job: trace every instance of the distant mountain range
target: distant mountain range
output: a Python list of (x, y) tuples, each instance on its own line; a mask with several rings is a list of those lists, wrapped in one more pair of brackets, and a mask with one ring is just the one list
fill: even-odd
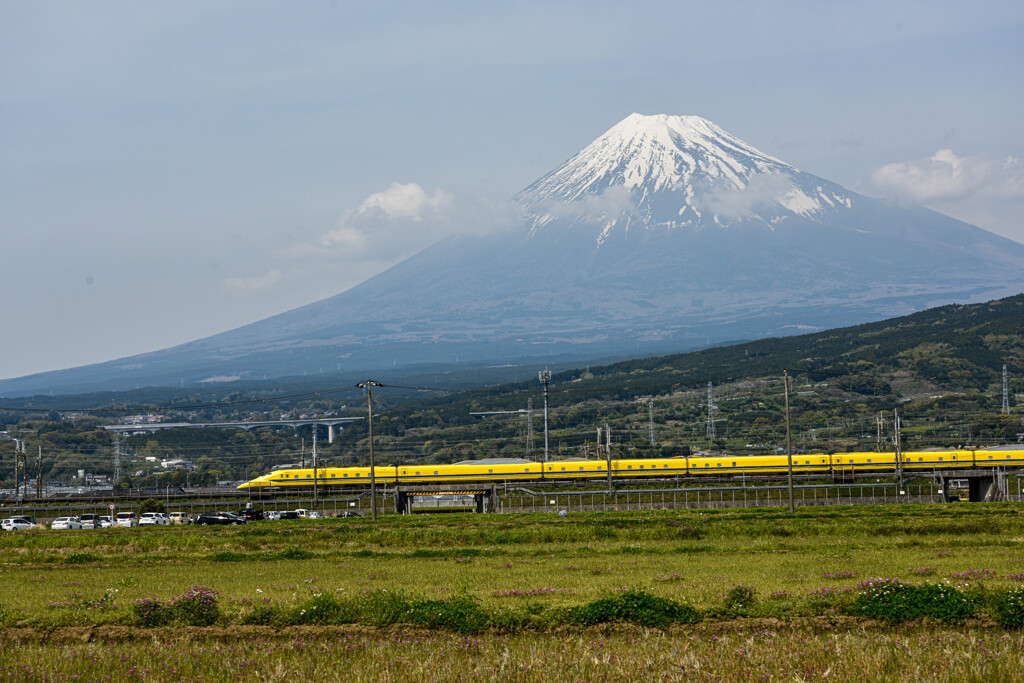
[(451, 236), (342, 294), (234, 330), (172, 348), (99, 364), (0, 381), (0, 396), (186, 384), (236, 377), (247, 380), (317, 373), (461, 363), (512, 363), (665, 353), (734, 340), (793, 334), (877, 320), (943, 304), (985, 301), (1024, 291), (1024, 245), (926, 209), (908, 208), (860, 195), (767, 155), (700, 117), (631, 115), (515, 198), (523, 216), (518, 229), (487, 236)]

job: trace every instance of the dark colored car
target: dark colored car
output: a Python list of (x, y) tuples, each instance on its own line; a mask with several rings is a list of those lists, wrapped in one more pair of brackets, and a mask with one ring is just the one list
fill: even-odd
[(337, 514), (337, 518), (357, 518), (363, 516), (359, 513), (354, 511), (344, 511)]
[(247, 519), (230, 512), (211, 512), (200, 514), (194, 524), (203, 525), (232, 525), (247, 524)]
[(297, 511), (282, 511), (280, 514), (280, 520), (295, 519), (300, 519), (302, 518)]
[(244, 518), (248, 521), (258, 521), (266, 519), (264, 512), (261, 510), (250, 508), (242, 509), (236, 514)]

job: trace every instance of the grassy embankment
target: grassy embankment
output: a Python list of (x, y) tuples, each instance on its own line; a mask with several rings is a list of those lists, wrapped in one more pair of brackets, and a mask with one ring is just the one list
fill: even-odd
[[(61, 680), (65, 674), (86, 672), (86, 679), (222, 680), (252, 677), (274, 680), (311, 676), (327, 680), (450, 679), (536, 680), (809, 678), (825, 675), (853, 681), (912, 675), (922, 680), (1010, 680), (1021, 670), (1021, 635), (997, 625), (996, 598), (1024, 580), (1024, 518), (1014, 504), (819, 508), (791, 516), (782, 510), (683, 511), (501, 516), (441, 515), (387, 518), (376, 525), (360, 519), (260, 523), (241, 528), (175, 528), (3, 534), (0, 538), (0, 557), (6, 581), (0, 608), (4, 640), (20, 640), (0, 671), (12, 680)], [(957, 587), (964, 612), (896, 625), (855, 616), (862, 583), (872, 578)], [(163, 628), (140, 630), (139, 600), (166, 608), (196, 584), (212, 588), (216, 605), (203, 628), (188, 627), (189, 615), (165, 610)], [(617, 615), (656, 626), (617, 625), (593, 626)], [(90, 636), (107, 644), (66, 642), (67, 637)]]

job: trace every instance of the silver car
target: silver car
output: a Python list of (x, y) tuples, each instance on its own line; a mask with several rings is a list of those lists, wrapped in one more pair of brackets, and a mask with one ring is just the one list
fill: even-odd
[(27, 520), (20, 518), (10, 518), (0, 521), (0, 528), (5, 531), (23, 530), (32, 528), (34, 525)]
[(72, 516), (70, 517), (61, 517), (54, 520), (51, 524), (51, 529), (56, 530), (83, 529), (81, 523), (77, 517)]

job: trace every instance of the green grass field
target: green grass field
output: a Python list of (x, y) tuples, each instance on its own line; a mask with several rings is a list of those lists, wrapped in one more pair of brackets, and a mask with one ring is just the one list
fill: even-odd
[[(4, 680), (95, 680), (209, 680), (320, 678), (326, 680), (687, 680), (810, 679), (1019, 680), (1021, 635), (998, 619), (997, 597), (1024, 584), (1024, 519), (1017, 504), (980, 505), (826, 507), (800, 510), (795, 516), (776, 509), (581, 513), (562, 519), (553, 514), (388, 516), (375, 523), (362, 519), (262, 522), (242, 527), (177, 527), (61, 532), (11, 532), (0, 536), (5, 591), (0, 592), (0, 639), (20, 643), (0, 668)], [(898, 579), (905, 585), (951, 586), (971, 604), (969, 617), (953, 619), (869, 619), (852, 615), (851, 607), (870, 579)], [(177, 611), (154, 629), (140, 629), (139, 600), (168, 606), (196, 585), (216, 592), (210, 627), (196, 627)], [(680, 621), (642, 628), (658, 601), (699, 611), (699, 624)], [(642, 605), (597, 618), (600, 608), (639, 594)]]

